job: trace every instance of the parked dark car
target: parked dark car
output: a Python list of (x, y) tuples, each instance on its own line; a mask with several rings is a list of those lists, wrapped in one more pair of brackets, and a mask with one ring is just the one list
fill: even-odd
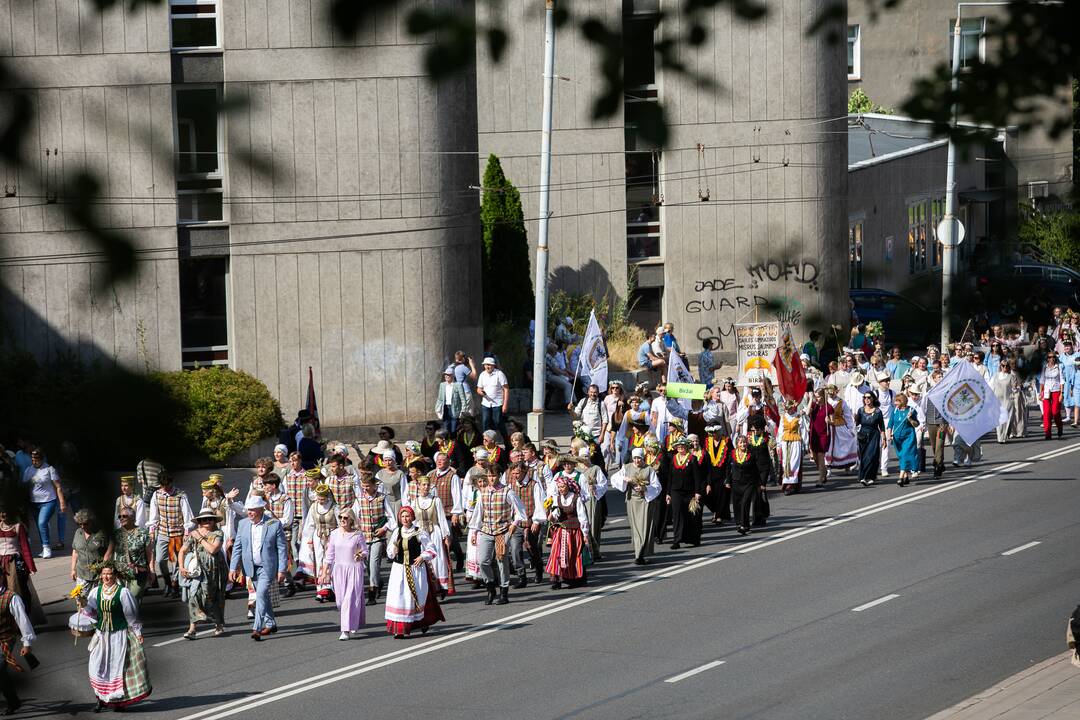
[(919, 304), (891, 291), (865, 288), (849, 290), (854, 313), (860, 323), (881, 322), (884, 329), (886, 347), (899, 346), (906, 354), (925, 351), (928, 344), (936, 342), (940, 339), (940, 312), (932, 312)]
[(1080, 273), (1068, 267), (1037, 262), (1023, 261), (1016, 264), (989, 267), (975, 273), (975, 288), (981, 294), (991, 321), (995, 323), (1016, 321), (1021, 314), (1032, 325), (1045, 324), (1050, 316), (1050, 309), (1057, 304), (1080, 309)]

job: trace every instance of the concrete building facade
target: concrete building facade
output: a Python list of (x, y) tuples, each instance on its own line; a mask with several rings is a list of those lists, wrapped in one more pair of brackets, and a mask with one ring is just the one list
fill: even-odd
[[(36, 116), (23, 142), (24, 169), (4, 167), (5, 195), (0, 201), (5, 341), (46, 361), (71, 352), (86, 362), (116, 362), (139, 371), (224, 363), (261, 378), (289, 414), (303, 401), (308, 366), (313, 369), (324, 426), (344, 428), (420, 421), (429, 417), (440, 372), (455, 348), (480, 346), (478, 206), (466, 189), (476, 183), (476, 83), (471, 73), (435, 83), (423, 69), (424, 46), (404, 30), (405, 7), (383, 11), (352, 40), (335, 31), (325, 0), (264, 0), (239, 4), (212, 0), (114, 7), (101, 13), (76, 0), (43, 4), (1, 0), (0, 52), (19, 73), (0, 88), (0, 108), (13, 108), (16, 96), (30, 98)], [(65, 212), (80, 170), (92, 170), (104, 182), (94, 212), (135, 244), (138, 260), (133, 279), (105, 288), (106, 260)], [(446, 8), (471, 10), (471, 2), (439, 0)]]

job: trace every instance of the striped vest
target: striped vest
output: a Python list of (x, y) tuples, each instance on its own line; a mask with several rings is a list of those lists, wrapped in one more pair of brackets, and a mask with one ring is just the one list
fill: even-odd
[(455, 476), (453, 470), (448, 468), (446, 472), (440, 476), (437, 474), (437, 470), (430, 473), (431, 484), (440, 500), (445, 514), (449, 516), (453, 507), (452, 488), (451, 480)]
[(10, 606), (14, 593), (11, 589), (7, 589), (2, 593), (0, 593), (0, 644), (4, 644), (10, 647), (21, 635), (14, 617), (10, 610)]
[(342, 476), (333, 475), (326, 478), (326, 482), (330, 489), (336, 504), (341, 507), (350, 507), (355, 499), (355, 490), (353, 482), (353, 476), (347, 473)]
[(365, 492), (358, 497), (356, 504), (358, 508), (358, 529), (363, 533), (368, 543), (373, 542), (376, 531), (385, 523), (384, 506), (385, 495), (378, 493), (371, 495)]
[(304, 506), (304, 497), (308, 487), (308, 483), (304, 469), (299, 471), (291, 471), (286, 474), (284, 478), (284, 492), (294, 501), (294, 514), (296, 518), (301, 518)]
[(535, 509), (535, 497), (533, 491), (533, 484), (536, 480), (528, 475), (523, 483), (519, 483), (516, 489), (518, 495), (524, 505), (527, 522), (531, 522)]
[(291, 537), (292, 518), (284, 517), (285, 506), (290, 497), (285, 493), (278, 493), (277, 498), (267, 498), (269, 504), (269, 508), (274, 517), (281, 521), (286, 537)]
[(509, 524), (511, 507), (507, 498), (508, 488), (501, 486), (496, 487), (487, 487), (482, 490), (480, 499), (483, 509), (483, 520), (479, 531), (489, 535), (497, 535), (505, 533)]
[(184, 530), (181, 506), (181, 500), (184, 494), (179, 491), (171, 494), (158, 490), (157, 495), (157, 503), (159, 514), (159, 522), (157, 528), (157, 536), (177, 537), (183, 535)]

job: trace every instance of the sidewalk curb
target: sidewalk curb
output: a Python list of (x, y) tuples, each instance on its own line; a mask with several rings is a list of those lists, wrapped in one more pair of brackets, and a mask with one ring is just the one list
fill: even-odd
[[(982, 705), (988, 705), (1011, 691), (1015, 691), (1016, 687), (1031, 682), (1038, 674), (1057, 669), (1060, 664), (1068, 665), (1071, 670), (1070, 657), (1073, 651), (1068, 651), (1036, 664), (977, 694), (951, 707), (930, 716), (927, 720), (948, 720), (953, 718), (968, 717)], [(1052, 691), (1064, 683), (1076, 678), (1075, 674), (1067, 677), (1054, 685), (1017, 704), (1017, 708), (1034, 698)], [(997, 711), (994, 715), (1002, 715), (1010, 711)]]

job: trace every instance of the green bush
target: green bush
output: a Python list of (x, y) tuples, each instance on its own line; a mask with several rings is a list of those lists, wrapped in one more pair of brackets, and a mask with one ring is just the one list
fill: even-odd
[(154, 374), (153, 378), (182, 410), (176, 419), (176, 425), (182, 436), (211, 460), (221, 462), (279, 431), (283, 424), (280, 405), (261, 381), (247, 373), (220, 367), (213, 367), (187, 371)]
[(1018, 231), (1018, 238), (1023, 243), (1030, 243), (1049, 255), (1052, 261), (1075, 268), (1080, 268), (1080, 213), (1072, 211), (1044, 214), (1036, 213), (1028, 209)]

